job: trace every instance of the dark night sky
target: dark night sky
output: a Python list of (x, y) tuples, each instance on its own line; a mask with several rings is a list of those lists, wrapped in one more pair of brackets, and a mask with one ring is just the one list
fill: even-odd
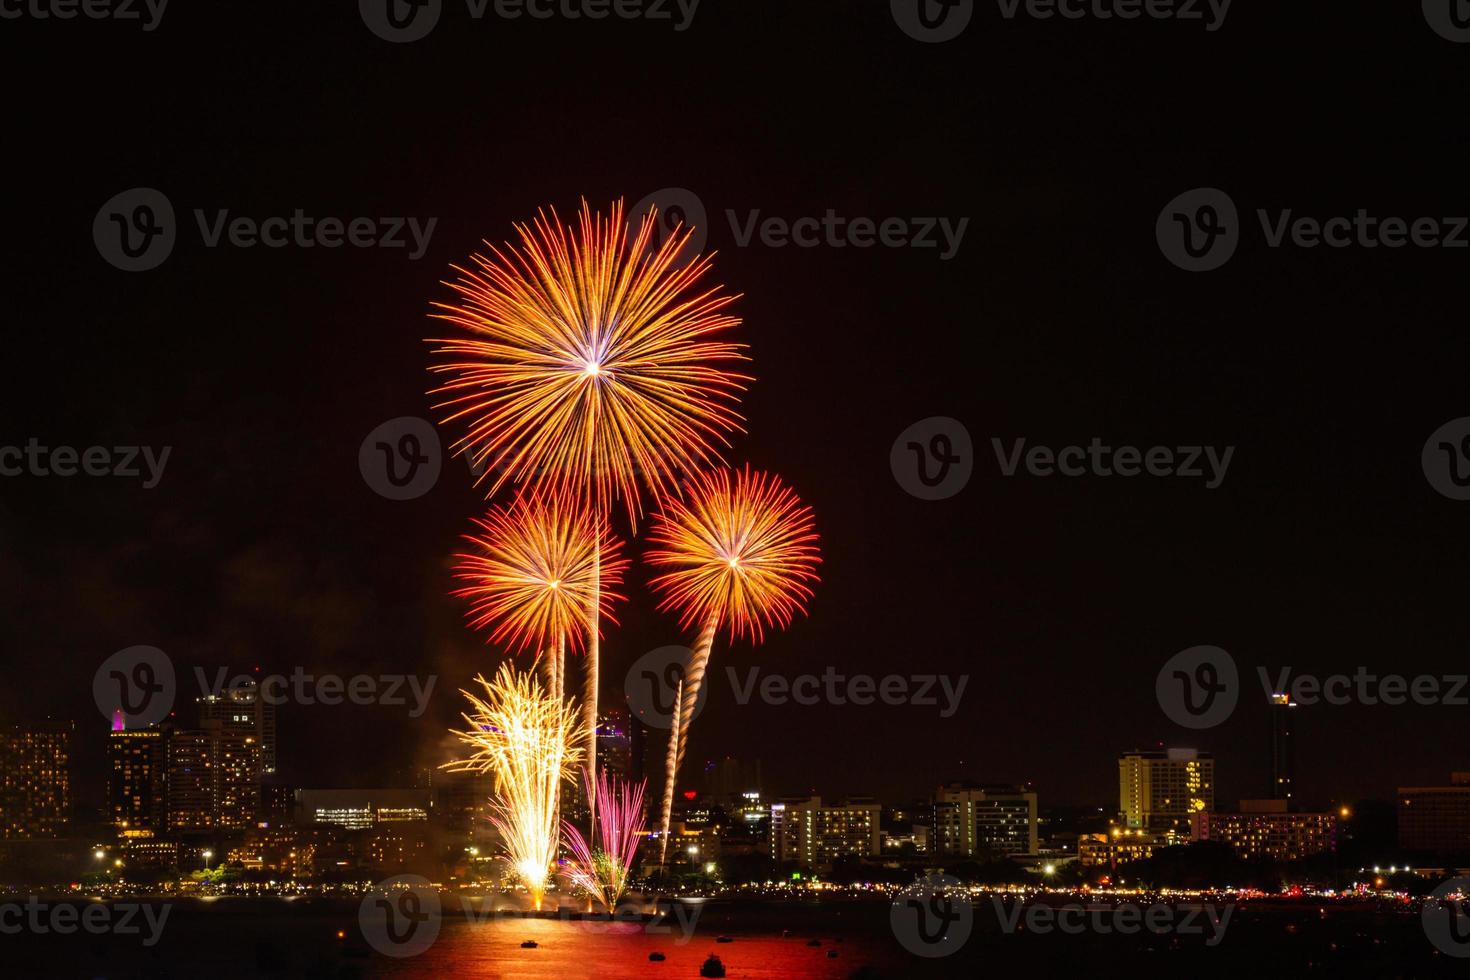
[[(284, 777), (302, 784), (377, 784), (433, 750), (458, 708), (452, 691), (497, 656), (461, 628), (446, 559), (482, 500), (457, 460), (419, 500), (385, 501), (358, 476), (358, 444), (382, 420), (429, 413), (425, 314), (449, 265), (548, 203), (563, 210), (685, 186), (707, 205), (718, 279), (737, 292), (758, 380), (743, 403), (749, 429), (731, 458), (781, 472), (816, 509), (825, 563), (810, 617), (761, 646), (716, 644), (713, 693), (691, 751), (762, 758), (769, 790), (919, 796), (942, 778), (1034, 781), (1044, 803), (1117, 804), (1116, 752), (1163, 741), (1217, 752), (1221, 802), (1258, 794), (1266, 777), (1266, 708), (1251, 698), (1224, 727), (1194, 735), (1168, 722), (1154, 701), (1154, 674), (1173, 652), (1206, 642), (1231, 650), (1255, 693), (1254, 668), (1461, 673), (1468, 504), (1442, 498), (1426, 483), (1418, 458), (1427, 435), (1466, 407), (1463, 250), (1268, 249), (1256, 225), (1223, 270), (1189, 275), (1159, 254), (1153, 222), (1167, 200), (1197, 185), (1226, 188), (1243, 213), (1466, 215), (1463, 91), (1470, 50), (1433, 35), (1415, 3), (1358, 15), (1338, 4), (1238, 5), (1214, 34), (1196, 23), (1005, 21), (985, 2), (960, 40), (925, 46), (898, 31), (884, 2), (702, 3), (688, 32), (664, 23), (473, 21), (453, 2), (427, 40), (392, 46), (370, 35), (351, 4), (172, 4), (156, 32), (121, 23), (6, 21), (0, 35), (6, 103), (5, 349), (0, 444), (173, 446), (159, 487), (118, 479), (0, 479), (0, 714), (78, 719), (86, 797), (97, 798), (105, 723), (91, 703), (92, 671), (112, 651), (143, 642), (165, 648), (180, 666), (439, 675), (430, 713), (412, 722), (400, 708), (283, 707)], [(1307, 801), (1373, 796), (1470, 767), (1462, 742), (1470, 707), (1303, 709), (1300, 784)], [(959, 714), (945, 720), (934, 708), (738, 706), (722, 667), (972, 675)], [(1190, 480), (1000, 477), (990, 437), (1060, 446), (1096, 437), (1115, 445), (1235, 445), (1236, 455), (1220, 490)], [(427, 254), (415, 263), (400, 250), (203, 248), (191, 209), (237, 213), (438, 217)], [(942, 262), (934, 250), (737, 247), (724, 212), (970, 218), (958, 256)], [(159, 269), (129, 275), (104, 263), (90, 239), (93, 216), (110, 196), (137, 185), (162, 189), (181, 217), (180, 243)], [(976, 474), (961, 495), (936, 503), (908, 497), (889, 474), (889, 445), (912, 422), (938, 414), (963, 420), (977, 444)], [(639, 587), (605, 646), (606, 698), (634, 657), (684, 638)]]

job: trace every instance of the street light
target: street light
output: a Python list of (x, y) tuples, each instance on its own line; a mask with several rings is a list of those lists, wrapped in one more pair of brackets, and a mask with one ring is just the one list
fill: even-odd
[(205, 863), (205, 870), (209, 870), (209, 863), (213, 855), (212, 850), (207, 849), (202, 852)]

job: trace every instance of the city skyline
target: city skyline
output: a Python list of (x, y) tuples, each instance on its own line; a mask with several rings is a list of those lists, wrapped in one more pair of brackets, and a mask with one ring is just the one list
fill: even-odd
[[(28, 976), (189, 969), (215, 976), (459, 973), (642, 976), (942, 977), (994, 973), (1310, 971), (1441, 976), (1470, 954), (1470, 679), (1461, 640), (1470, 472), (1461, 281), (1470, 238), (1466, 140), (1451, 102), (1470, 59), (1469, 0), (1363, 8), (1199, 0), (822, 0), (761, 6), (727, 0), (380, 0), (278, 7), (228, 0), (0, 0), (12, 168), (0, 257), (7, 314), (0, 399), (0, 850), (0, 963), (15, 949)], [(124, 938), (121, 916), (147, 908), (158, 948)], [(602, 929), (623, 902), (638, 922)]]

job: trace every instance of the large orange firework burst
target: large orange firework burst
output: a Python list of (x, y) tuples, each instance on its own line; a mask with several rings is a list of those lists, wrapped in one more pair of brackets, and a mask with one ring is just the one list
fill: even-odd
[(667, 847), (675, 781), (685, 753), (688, 732), (711, 653), (714, 635), (721, 623), (728, 623), (732, 641), (744, 635), (759, 643), (766, 628), (786, 627), (811, 597), (820, 558), (812, 513), (778, 477), (746, 469), (736, 474), (724, 469), (697, 477), (683, 498), (669, 498), (653, 523), (647, 560), (656, 567), (672, 569), (652, 579), (651, 587), (662, 596), (659, 609), (678, 611), (684, 629), (700, 623), (700, 633), (678, 691), (666, 765), (661, 827), (661, 863)]
[(607, 513), (614, 498), (623, 499), (634, 526), (643, 512), (639, 476), (658, 500), (674, 490), (678, 473), (716, 465), (729, 434), (742, 428), (734, 405), (749, 378), (722, 367), (744, 359), (743, 346), (721, 338), (741, 321), (725, 312), (735, 297), (696, 285), (711, 266), (707, 256), (682, 266), (674, 264), (692, 229), (655, 244), (656, 214), (650, 210), (631, 237), (619, 201), (606, 217), (594, 214), (584, 200), (576, 229), (564, 225), (554, 212), (541, 212), (531, 225), (516, 225), (521, 241), (472, 257), (472, 268), (455, 267), (460, 277), (447, 285), (459, 295), (456, 303), (437, 303), (435, 317), (464, 328), (460, 336), (435, 340), (433, 371), (448, 378), (433, 394), (444, 395), (448, 423), (463, 423), (468, 429), (453, 447), (496, 474), (491, 492), (507, 481), (527, 483)]
[(695, 479), (686, 500), (671, 497), (652, 527), (647, 561), (654, 566), (673, 569), (653, 579), (650, 586), (662, 596), (659, 610), (677, 610), (683, 629), (699, 624), (728, 623), (732, 641), (744, 635), (759, 643), (766, 627), (788, 626), (796, 612), (804, 612), (820, 560), (812, 513), (776, 476), (746, 469), (733, 475), (725, 469)]
[(557, 498), (521, 495), (509, 506), (492, 506), (483, 518), (474, 519), (480, 533), (464, 536), (474, 550), (456, 555), (455, 578), (468, 583), (452, 593), (471, 601), (467, 616), (473, 629), (489, 629), (489, 642), (505, 642), (513, 651), (531, 647), (540, 652), (569, 639), (575, 648), (581, 648), (589, 605), (595, 603), (600, 616), (611, 619), (612, 602), (624, 598), (611, 589), (620, 585), (629, 561), (620, 556), (621, 543), (611, 532), (605, 519), (591, 516)]

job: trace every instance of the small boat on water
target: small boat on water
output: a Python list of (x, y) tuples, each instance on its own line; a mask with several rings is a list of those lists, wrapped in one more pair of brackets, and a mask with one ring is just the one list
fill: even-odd
[(722, 978), (726, 976), (726, 971), (722, 962), (716, 954), (711, 954), (702, 965), (700, 969), (700, 976), (708, 978)]
[(648, 954), (648, 960), (654, 962), (662, 962), (666, 960), (666, 956), (661, 952), (655, 951)]
[(819, 939), (810, 939), (806, 945), (810, 947), (820, 947), (822, 944)]
[(839, 954), (837, 950), (833, 949), (829, 949), (826, 953), (827, 958), (832, 959), (837, 959)]
[(733, 942), (732, 937), (721, 935), (716, 938), (716, 943), (723, 944), (727, 944)]
[(539, 944), (533, 940), (525, 940), (520, 945), (522, 949), (533, 949), (538, 948)]

